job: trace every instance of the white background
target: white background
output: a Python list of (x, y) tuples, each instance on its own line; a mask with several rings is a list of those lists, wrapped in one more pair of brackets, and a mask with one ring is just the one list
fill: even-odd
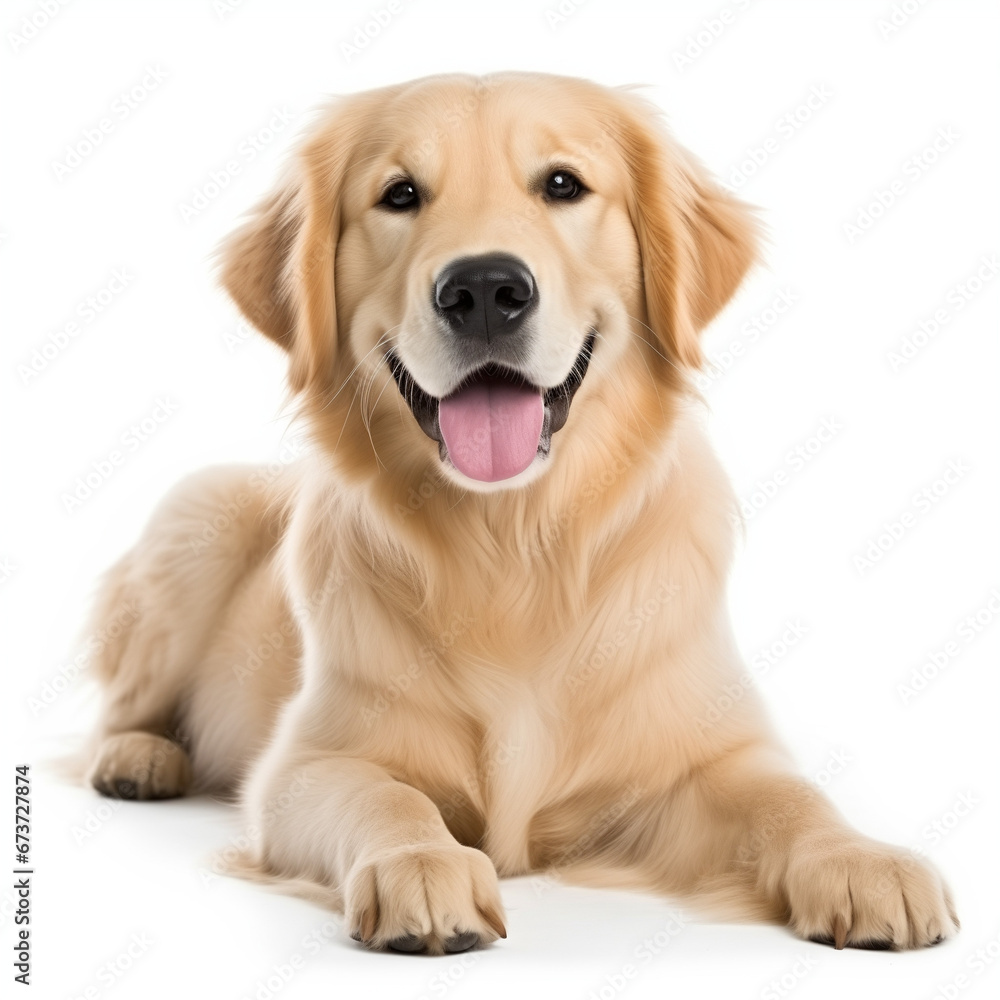
[[(651, 3), (589, 0), (554, 24), (555, 2), (408, 0), (362, 51), (344, 53), (359, 27), (382, 2), (126, 4), (77, 0), (28, 37), (40, 3), (6, 3), (0, 17), (4, 151), (0, 209), (3, 339), (0, 385), (4, 439), (1, 535), (6, 762), (33, 764), (33, 995), (40, 997), (282, 996), (617, 997), (991, 997), (1000, 987), (996, 702), (1000, 596), (997, 534), (997, 279), (960, 291), (998, 246), (997, 7), (975, 2)], [(133, 541), (154, 503), (179, 476), (209, 462), (273, 460), (287, 431), (280, 352), (245, 329), (212, 280), (210, 252), (270, 184), (287, 149), (321, 97), (448, 70), (480, 71), (532, 68), (618, 83), (647, 83), (681, 141), (762, 210), (771, 235), (767, 260), (705, 336), (709, 353), (725, 371), (707, 386), (712, 434), (741, 496), (755, 501), (732, 582), (731, 609), (748, 660), (781, 640), (791, 622), (806, 633), (760, 674), (758, 682), (801, 765), (867, 833), (928, 852), (954, 888), (964, 929), (953, 943), (919, 953), (833, 952), (774, 927), (672, 924), (668, 900), (516, 881), (504, 884), (510, 938), (484, 952), (438, 959), (364, 953), (321, 908), (234, 880), (205, 880), (209, 857), (240, 829), (235, 810), (209, 801), (116, 805), (45, 775), (44, 761), (89, 724), (95, 705), (84, 683), (61, 691), (96, 576)], [(126, 460), (70, 511), (65, 495), (116, 448)], [(890, 357), (942, 308), (941, 330), (895, 371)], [(113, 125), (96, 148), (68, 172), (54, 169), (103, 117)], [(898, 688), (950, 641), (955, 655), (912, 697)], [(79, 331), (30, 379), (21, 367), (74, 320)], [(81, 313), (119, 269), (129, 282), (89, 324)], [(856, 560), (892, 521), (906, 528), (867, 568)], [(895, 201), (858, 235), (844, 228), (886, 190)], [(10, 890), (0, 891), (5, 957), (13, 937)], [(118, 96), (158, 77), (164, 78), (129, 109)], [(794, 303), (780, 318), (764, 311), (781, 292)], [(635, 950), (660, 931), (661, 949), (646, 961)], [(237, 161), (224, 189), (212, 189), (212, 174)], [(199, 191), (208, 199), (192, 219), (181, 215)], [(776, 319), (754, 340), (748, 323)], [(149, 419), (139, 443), (128, 428)]]

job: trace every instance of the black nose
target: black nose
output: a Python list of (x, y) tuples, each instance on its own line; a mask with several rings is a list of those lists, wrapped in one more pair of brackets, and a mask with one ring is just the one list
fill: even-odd
[(504, 254), (489, 254), (457, 259), (442, 269), (434, 285), (434, 307), (456, 333), (490, 342), (494, 338), (500, 338), (518, 331), (537, 304), (538, 297), (533, 275), (523, 262), (512, 256)]

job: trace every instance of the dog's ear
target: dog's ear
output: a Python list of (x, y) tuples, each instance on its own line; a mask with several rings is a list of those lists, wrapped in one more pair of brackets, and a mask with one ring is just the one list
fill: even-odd
[(336, 319), (334, 265), (340, 218), (340, 196), (344, 173), (355, 137), (348, 108), (333, 110), (321, 131), (298, 151), (282, 183), (251, 212), (249, 220), (231, 235), (220, 248), (221, 282), (249, 322), (288, 351), (290, 357), (289, 382), (295, 393), (307, 388), (320, 391), (331, 374), (336, 352)]
[(648, 323), (673, 362), (697, 369), (703, 361), (698, 334), (727, 303), (758, 256), (758, 226), (750, 208), (723, 190), (697, 161), (672, 141), (654, 109), (631, 95), (622, 95), (623, 112), (611, 126), (617, 137), (631, 180), (629, 211), (639, 242)]

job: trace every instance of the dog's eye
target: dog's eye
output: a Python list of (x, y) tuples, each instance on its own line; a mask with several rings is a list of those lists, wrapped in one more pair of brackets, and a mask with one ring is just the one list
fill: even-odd
[(380, 203), (396, 210), (403, 210), (416, 207), (419, 203), (419, 195), (413, 183), (407, 179), (395, 183), (388, 188)]
[(570, 200), (578, 198), (586, 190), (580, 180), (570, 172), (563, 170), (557, 170), (547, 179), (545, 187), (545, 193), (548, 198), (560, 200)]

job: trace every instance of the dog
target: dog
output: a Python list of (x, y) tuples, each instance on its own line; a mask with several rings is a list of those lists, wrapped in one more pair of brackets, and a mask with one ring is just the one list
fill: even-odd
[(103, 689), (102, 719), (88, 752), (88, 781), (106, 796), (157, 800), (200, 790), (239, 796), (251, 833), (229, 870), (306, 891), (343, 913), (351, 936), (368, 946), (406, 952), (457, 952), (507, 936), (497, 877), (552, 870), (579, 884), (627, 887), (671, 895), (718, 914), (787, 923), (796, 935), (840, 947), (917, 948), (953, 936), (959, 924), (942, 877), (922, 859), (854, 832), (817, 788), (797, 775), (751, 686), (729, 696), (744, 671), (725, 614), (725, 582), (734, 542), (734, 494), (707, 442), (693, 375), (703, 361), (698, 338), (758, 259), (759, 227), (751, 210), (724, 190), (666, 132), (655, 109), (633, 91), (539, 73), (433, 77), (334, 100), (299, 146), (279, 184), (220, 250), (221, 282), (248, 321), (287, 353), (289, 387), (310, 443), (305, 456), (272, 469), (212, 468), (183, 481), (164, 499), (138, 543), (107, 573), (94, 610), (93, 631), (111, 637), (93, 657)]

